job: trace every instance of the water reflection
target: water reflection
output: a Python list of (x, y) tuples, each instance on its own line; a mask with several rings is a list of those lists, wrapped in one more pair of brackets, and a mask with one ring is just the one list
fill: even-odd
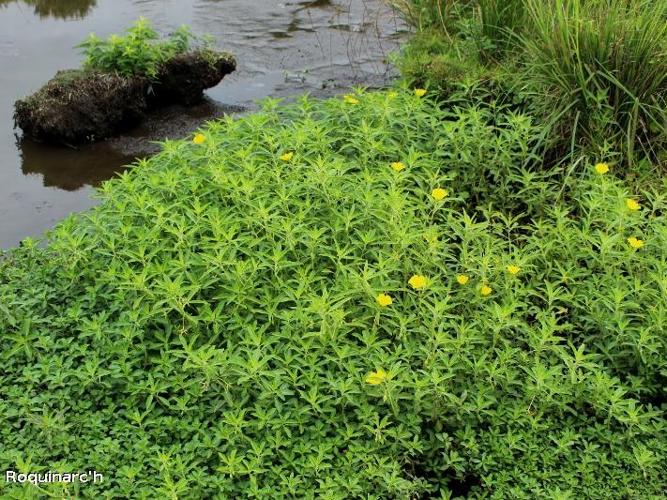
[(23, 174), (37, 174), (42, 176), (44, 187), (55, 187), (68, 191), (75, 191), (87, 186), (95, 186), (123, 171), (138, 158), (148, 157), (160, 150), (159, 142), (168, 139), (175, 139), (192, 135), (206, 119), (222, 118), (225, 114), (242, 112), (244, 108), (237, 106), (223, 105), (207, 98), (200, 103), (192, 106), (173, 105), (156, 110), (139, 126), (125, 134), (102, 142), (71, 148), (56, 145), (52, 146), (34, 141), (28, 138), (17, 138), (17, 144), (21, 157)]
[(19, 140), (18, 145), (22, 159), (22, 174), (38, 174), (42, 176), (44, 187), (55, 187), (68, 191), (75, 191), (86, 186), (97, 186), (125, 169), (122, 165), (130, 164), (134, 161), (134, 157), (125, 155), (104, 143), (86, 146), (79, 149), (64, 148), (55, 146), (51, 147), (28, 140)]
[[(41, 18), (50, 17), (60, 18), (62, 19), (75, 18), (82, 19), (96, 6), (97, 0), (20, 0), (21, 1), (33, 7), (35, 14)], [(0, 7), (2, 7), (18, 0), (0, 0)]]

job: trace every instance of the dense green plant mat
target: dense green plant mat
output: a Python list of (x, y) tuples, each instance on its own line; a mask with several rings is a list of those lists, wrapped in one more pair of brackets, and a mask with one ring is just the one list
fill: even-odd
[(101, 206), (60, 223), (43, 249), (29, 241), (0, 262), (0, 468), (26, 471), (94, 469), (105, 474), (103, 485), (34, 487), (0, 484), (2, 498), (35, 498), (41, 493), (98, 498), (400, 498), (465, 496), (508, 498), (649, 498), (667, 490), (665, 409), (667, 293), (667, 191), (637, 191), (614, 177), (615, 166), (574, 164), (567, 182), (542, 169), (536, 147), (541, 132), (526, 116), (468, 106), (444, 112), (427, 97), (404, 91), (366, 94), (284, 107), (267, 100), (263, 113), (212, 123), (191, 141), (166, 142), (163, 152), (103, 186)]

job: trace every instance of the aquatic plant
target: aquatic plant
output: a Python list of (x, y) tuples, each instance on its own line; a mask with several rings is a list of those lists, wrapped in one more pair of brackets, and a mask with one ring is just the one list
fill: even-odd
[(195, 38), (187, 26), (182, 26), (166, 39), (161, 40), (158, 34), (152, 27), (149, 21), (141, 17), (133, 26), (128, 29), (125, 36), (112, 35), (106, 40), (101, 39), (93, 33), (83, 42), (78, 47), (83, 49), (85, 57), (85, 67), (106, 72), (116, 72), (123, 76), (145, 76), (155, 79), (161, 66), (176, 55), (186, 52), (190, 47)]
[(260, 113), (212, 122), (188, 140), (164, 142), (163, 151), (103, 186), (101, 206), (60, 223), (44, 248), (29, 240), (0, 260), (0, 413), (0, 468), (13, 470), (96, 470), (105, 474), (104, 484), (26, 486), (0, 482), (1, 496), (192, 498), (397, 498), (470, 496), (508, 498), (651, 498), (667, 489), (664, 401), (667, 306), (667, 214), (666, 189), (644, 190), (616, 177), (617, 165), (605, 158), (581, 161), (580, 175), (570, 180), (544, 167), (534, 148), (543, 132), (528, 116), (471, 105), (454, 109), (412, 90), (366, 93), (358, 89), (345, 98), (316, 101), (305, 98), (288, 107), (267, 99)]

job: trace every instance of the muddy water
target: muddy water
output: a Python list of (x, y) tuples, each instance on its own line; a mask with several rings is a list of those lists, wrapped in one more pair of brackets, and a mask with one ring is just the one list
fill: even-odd
[[(189, 134), (205, 120), (254, 108), (254, 99), (268, 96), (285, 97), (306, 92), (319, 96), (334, 94), (351, 85), (381, 86), (387, 83), (393, 72), (385, 59), (401, 40), (404, 28), (397, 16), (380, 0), (0, 0), (0, 249), (13, 246), (26, 236), (38, 236), (68, 214), (92, 206), (94, 186), (113, 176), (136, 158), (148, 155), (157, 150), (153, 141)], [(209, 91), (207, 100), (194, 108), (175, 107), (162, 110), (137, 129), (101, 144), (72, 149), (50, 147), (22, 139), (12, 125), (13, 101), (36, 90), (60, 69), (79, 66), (82, 58), (74, 46), (92, 32), (102, 36), (120, 32), (140, 16), (148, 18), (160, 32), (168, 33), (182, 24), (190, 24), (196, 33), (208, 33), (215, 37), (218, 46), (235, 54), (239, 63), (238, 71)]]

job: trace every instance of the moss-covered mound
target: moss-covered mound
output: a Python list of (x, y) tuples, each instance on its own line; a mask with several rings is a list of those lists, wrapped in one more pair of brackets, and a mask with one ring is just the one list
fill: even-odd
[(128, 78), (114, 74), (76, 70), (66, 70), (60, 72), (36, 93), (26, 99), (17, 101), (15, 105), (15, 123), (29, 136), (43, 141), (73, 143), (96, 140), (109, 136), (141, 118), (148, 108), (147, 97), (147, 81), (142, 78)]
[(102, 205), (59, 225), (46, 249), (27, 243), (0, 264), (0, 471), (100, 471), (106, 478), (99, 484), (26, 486), (0, 481), (1, 498), (253, 498), (402, 499), (459, 497), (512, 499), (659, 498), (667, 490), (665, 401), (667, 337), (667, 199), (664, 188), (642, 191), (615, 176), (615, 167), (582, 162), (566, 185), (542, 165), (532, 146), (542, 132), (527, 116), (474, 106), (450, 112), (409, 92), (365, 94), (277, 109), (270, 100), (263, 113), (213, 122), (191, 141), (167, 141), (163, 151), (102, 188)]
[(236, 62), (230, 54), (201, 50), (176, 55), (163, 65), (154, 80), (139, 76), (124, 77), (118, 74), (87, 70), (69, 70), (60, 72), (36, 93), (25, 99), (16, 102), (14, 120), (27, 136), (41, 141), (74, 144), (99, 140), (119, 132), (136, 123), (152, 108), (171, 103), (192, 104), (201, 99), (204, 90), (215, 86), (228, 74), (235, 70)]

